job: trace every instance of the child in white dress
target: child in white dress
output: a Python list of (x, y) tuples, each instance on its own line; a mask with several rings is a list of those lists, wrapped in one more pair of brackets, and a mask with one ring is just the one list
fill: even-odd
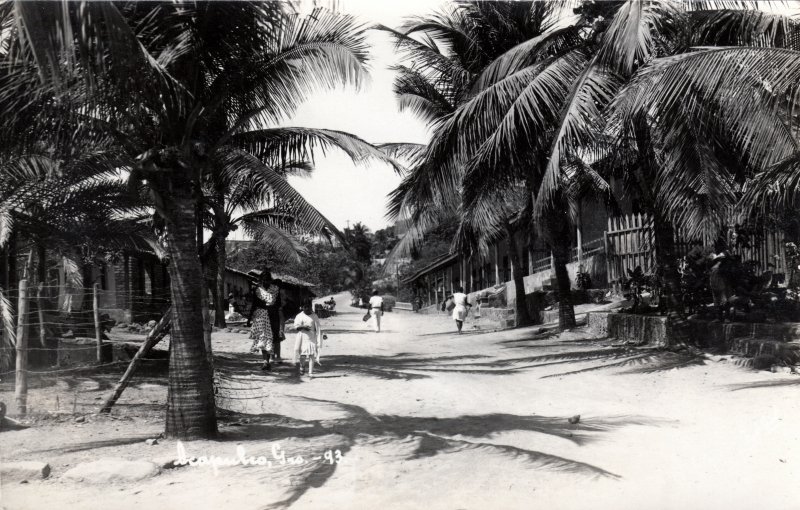
[(303, 371), (301, 356), (308, 356), (309, 363), (308, 368), (308, 373), (309, 377), (313, 377), (313, 368), (315, 357), (318, 364), (323, 339), (328, 337), (323, 335), (321, 326), (318, 317), (312, 312), (312, 305), (310, 301), (303, 302), (302, 311), (294, 318), (294, 329), (297, 331), (295, 339), (294, 356), (294, 361), (297, 372), (302, 375)]

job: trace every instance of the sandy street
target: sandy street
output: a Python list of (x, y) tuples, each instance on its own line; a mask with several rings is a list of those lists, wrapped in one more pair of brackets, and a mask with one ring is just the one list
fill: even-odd
[[(66, 482), (61, 475), (79, 463), (102, 458), (161, 461), (177, 457), (177, 442), (166, 439), (147, 445), (162, 430), (165, 379), (145, 374), (124, 394), (113, 417), (40, 421), (30, 430), (0, 432), (1, 461), (42, 460), (54, 469), (48, 480), (2, 483), (2, 506), (8, 509), (257, 509), (279, 508), (390, 509), (492, 509), (496, 508), (609, 509), (800, 509), (800, 376), (758, 372), (736, 365), (733, 359), (683, 351), (678, 353), (626, 348), (606, 339), (590, 339), (583, 328), (559, 336), (537, 327), (504, 332), (476, 332), (468, 323), (465, 335), (455, 335), (452, 320), (403, 312), (387, 313), (382, 334), (371, 333), (360, 320), (363, 312), (347, 306), (347, 296), (339, 295), (338, 316), (324, 321), (329, 338), (315, 379), (293, 377), (287, 364), (272, 373), (260, 372), (258, 358), (245, 352), (251, 343), (244, 334), (215, 334), (220, 406), (228, 411), (220, 423), (222, 441), (199, 441), (182, 444), (188, 456), (237, 457), (237, 444), (247, 457), (264, 457), (272, 465), (224, 466), (184, 466), (139, 482), (93, 485), (90, 480)], [(65, 384), (39, 385), (31, 394), (42, 406), (60, 392), (67, 398), (79, 388), (81, 402), (100, 402), (118, 373), (83, 376)], [(13, 403), (13, 389), (3, 380), (1, 400)], [(291, 344), (284, 348), (284, 358), (290, 356)]]

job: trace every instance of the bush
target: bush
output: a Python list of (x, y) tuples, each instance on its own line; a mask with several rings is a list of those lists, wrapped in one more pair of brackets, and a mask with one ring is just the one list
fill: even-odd
[(396, 304), (396, 298), (392, 295), (385, 295), (381, 297), (383, 297), (384, 309), (385, 311), (390, 312), (392, 311)]

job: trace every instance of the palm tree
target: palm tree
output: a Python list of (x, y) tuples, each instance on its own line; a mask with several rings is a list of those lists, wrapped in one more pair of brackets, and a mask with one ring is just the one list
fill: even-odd
[[(464, 2), (425, 18), (412, 18), (397, 31), (382, 27), (391, 33), (411, 66), (396, 66), (395, 90), (401, 109), (411, 111), (436, 129), (470, 98), (477, 79), (493, 60), (518, 44), (539, 36), (548, 29), (553, 5), (545, 2)], [(494, 196), (495, 211), (503, 213), (497, 218), (498, 225), (469, 226), (464, 223), (469, 218), (464, 213), (458, 188), (459, 177), (455, 176), (432, 183), (427, 180), (424, 147), (386, 143), (385, 150), (408, 158), (414, 169), (393, 194), (390, 205), (390, 216), (409, 215), (411, 220), (409, 231), (392, 253), (394, 257), (407, 255), (413, 247), (423, 241), (425, 233), (438, 224), (454, 217), (461, 221), (460, 232), (452, 249), (469, 254), (486, 256), (488, 243), (505, 236), (514, 275), (518, 324), (528, 325), (531, 321), (526, 305), (520, 248), (511, 232), (512, 217), (520, 221), (519, 201), (507, 196)], [(457, 173), (464, 169), (454, 168)], [(496, 227), (502, 231), (497, 235)]]
[[(212, 287), (216, 296), (216, 326), (225, 327), (224, 312), (225, 241), (231, 230), (242, 224), (248, 234), (277, 249), (279, 254), (288, 258), (296, 257), (297, 244), (289, 233), (321, 234), (326, 237), (335, 236), (342, 240), (342, 235), (334, 225), (302, 197), (286, 180), (287, 176), (299, 173), (309, 176), (315, 152), (336, 149), (344, 153), (357, 163), (371, 159), (390, 164), (399, 172), (401, 167), (383, 152), (360, 138), (340, 131), (299, 127), (278, 127), (237, 133), (227, 141), (225, 151), (238, 150), (238, 155), (232, 153), (224, 156), (223, 162), (236, 161), (232, 167), (215, 166), (207, 177), (204, 203), (211, 214), (211, 221), (207, 226), (213, 234), (208, 246), (215, 250), (215, 283)], [(245, 214), (234, 221), (234, 215), (241, 212)]]
[[(124, 250), (164, 255), (153, 233), (146, 204), (130, 193), (126, 185), (118, 177), (115, 160), (96, 147), (94, 151), (85, 150), (80, 157), (68, 162), (50, 159), (46, 151), (6, 159), (0, 165), (0, 247), (4, 252), (3, 269), (9, 272), (9, 287), (4, 289), (5, 281), (0, 286), (3, 294), (15, 291), (16, 268), (7, 262), (17, 258), (15, 250), (25, 243), (28, 254), (24, 272), (30, 287), (47, 284), (46, 251), (58, 254), (67, 277), (79, 286), (84, 286), (80, 262), (93, 261), (117, 254)], [(6, 343), (0, 346), (0, 365), (6, 368), (13, 357), (12, 343), (14, 337), (13, 312), (9, 302), (0, 312), (6, 325), (4, 337)], [(45, 295), (40, 287), (39, 299), (47, 299)]]
[[(634, 106), (622, 110), (662, 119), (654, 111), (656, 102), (665, 100), (658, 108), (674, 107), (690, 88), (674, 68), (661, 74), (657, 69), (670, 67), (669, 62), (700, 59), (696, 52), (686, 53), (695, 37), (717, 33), (714, 27), (726, 26), (726, 43), (791, 41), (790, 30), (772, 29), (786, 20), (778, 16), (768, 17), (769, 24), (758, 11), (742, 11), (735, 14), (716, 8), (728, 2), (703, 2), (631, 1), (600, 5), (584, 4), (574, 25), (556, 25), (540, 37), (523, 42), (494, 60), (477, 79), (468, 100), (438, 126), (426, 153), (426, 187), (460, 185), (464, 191), (464, 210), (485, 210), (485, 200), (500, 196), (511, 185), (524, 182), (531, 194), (534, 224), (548, 241), (554, 255), (559, 293), (561, 328), (574, 325), (566, 266), (569, 243), (569, 187), (573, 186), (576, 168), (601, 189), (609, 189), (589, 162), (605, 159), (608, 153), (607, 137), (602, 136), (609, 112), (633, 101)], [(733, 101), (718, 100), (715, 105), (720, 130), (728, 123), (728, 139), (755, 146), (747, 151), (763, 155), (764, 143), (756, 137), (757, 126), (741, 127), (747, 116), (732, 108)], [(685, 165), (694, 154), (678, 151), (682, 144), (672, 137), (672, 155)], [(719, 74), (721, 65), (728, 65), (727, 73), (740, 72), (740, 61), (730, 61), (705, 70)], [(651, 85), (669, 93), (669, 101), (641, 92)], [(763, 126), (775, 126), (775, 120), (759, 104)], [(652, 139), (642, 139), (648, 152), (658, 147)], [(673, 214), (679, 214), (685, 203), (672, 203)], [(691, 101), (688, 110), (699, 111), (699, 101)], [(763, 67), (748, 73), (751, 82)], [(658, 78), (670, 77), (668, 81), (655, 84)], [(698, 123), (696, 129), (707, 130), (707, 126)], [(627, 81), (631, 87), (620, 92)], [(711, 79), (709, 88), (719, 82)], [(645, 105), (643, 98), (654, 99)], [(745, 21), (757, 18), (762, 22)]]
[[(169, 261), (173, 313), (166, 432), (170, 437), (212, 437), (217, 433), (211, 368), (205, 352), (200, 307), (204, 287), (198, 249), (198, 204), (204, 177), (216, 171), (225, 174), (249, 168), (272, 180), (276, 188), (285, 189), (279, 174), (233, 141), (247, 137), (253, 145), (263, 142), (259, 125), (281, 122), (313, 90), (338, 84), (361, 83), (365, 74), (366, 48), (362, 29), (352, 18), (319, 11), (302, 18), (288, 11), (288, 4), (276, 2), (77, 3), (67, 2), (44, 4), (18, 2), (2, 10), (12, 48), (9, 59), (18, 74), (5, 77), (7, 86), (0, 88), (0, 102), (13, 125), (32, 119), (31, 134), (56, 140), (94, 133), (114, 139), (130, 173), (130, 183), (146, 185), (164, 230), (164, 241)], [(30, 67), (37, 69), (41, 84), (32, 92), (50, 97), (49, 116), (31, 116), (12, 94), (23, 80), (30, 85)], [(291, 203), (296, 213), (308, 205), (296, 195)], [(19, 133), (6, 133), (5, 138), (19, 138)]]
[[(750, 178), (796, 151), (796, 138), (791, 132), (786, 98), (776, 99), (789, 83), (773, 69), (765, 75), (761, 71), (793, 59), (791, 48), (798, 49), (798, 25), (785, 15), (751, 9), (737, 10), (712, 10), (703, 3), (670, 14), (672, 25), (686, 28), (672, 35), (670, 48), (653, 43), (655, 58), (627, 73), (628, 81), (606, 113), (607, 136), (619, 141), (609, 145), (616, 155), (611, 163), (629, 187), (636, 189), (644, 205), (655, 218), (658, 266), (667, 265), (672, 253), (672, 225), (686, 238), (713, 240), (731, 219), (731, 212)], [(635, 28), (628, 26), (620, 29), (629, 33)], [(633, 171), (619, 172), (624, 167)]]

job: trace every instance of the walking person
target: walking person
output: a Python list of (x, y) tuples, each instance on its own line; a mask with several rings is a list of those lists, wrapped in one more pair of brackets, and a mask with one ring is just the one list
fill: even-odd
[(373, 294), (369, 301), (369, 307), (371, 316), (374, 321), (375, 331), (380, 333), (381, 329), (381, 317), (384, 311), (384, 307), (383, 298), (379, 295), (378, 290), (373, 290)]
[(456, 323), (458, 332), (460, 335), (462, 332), (463, 323), (466, 317), (468, 309), (472, 306), (468, 301), (468, 297), (463, 291), (463, 287), (458, 287), (456, 291), (451, 297), (453, 305), (452, 316)]
[(273, 363), (278, 364), (282, 363), (281, 352), (281, 343), (285, 340), (284, 327), (285, 322), (284, 309), (287, 302), (284, 296), (284, 292), (282, 288), (283, 281), (274, 278), (273, 283), (277, 289), (276, 301), (273, 307), (269, 308), (270, 318), (274, 340)]
[[(274, 353), (275, 343), (278, 339), (277, 330), (278, 323), (276, 314), (272, 311), (279, 305), (280, 297), (280, 291), (273, 281), (269, 270), (250, 272), (257, 278), (256, 285), (252, 292), (251, 306), (247, 324), (251, 327), (250, 337), (253, 341), (251, 352), (260, 351), (264, 361), (261, 370), (271, 370), (270, 357)], [(275, 320), (273, 325), (273, 315)]]
[(297, 375), (302, 375), (304, 371), (303, 369), (302, 356), (308, 356), (308, 376), (313, 379), (313, 370), (315, 361), (319, 364), (320, 353), (323, 339), (327, 338), (322, 332), (321, 325), (317, 316), (313, 311), (311, 300), (306, 300), (303, 304), (302, 309), (297, 315), (294, 320), (294, 328), (296, 331), (293, 360)]

